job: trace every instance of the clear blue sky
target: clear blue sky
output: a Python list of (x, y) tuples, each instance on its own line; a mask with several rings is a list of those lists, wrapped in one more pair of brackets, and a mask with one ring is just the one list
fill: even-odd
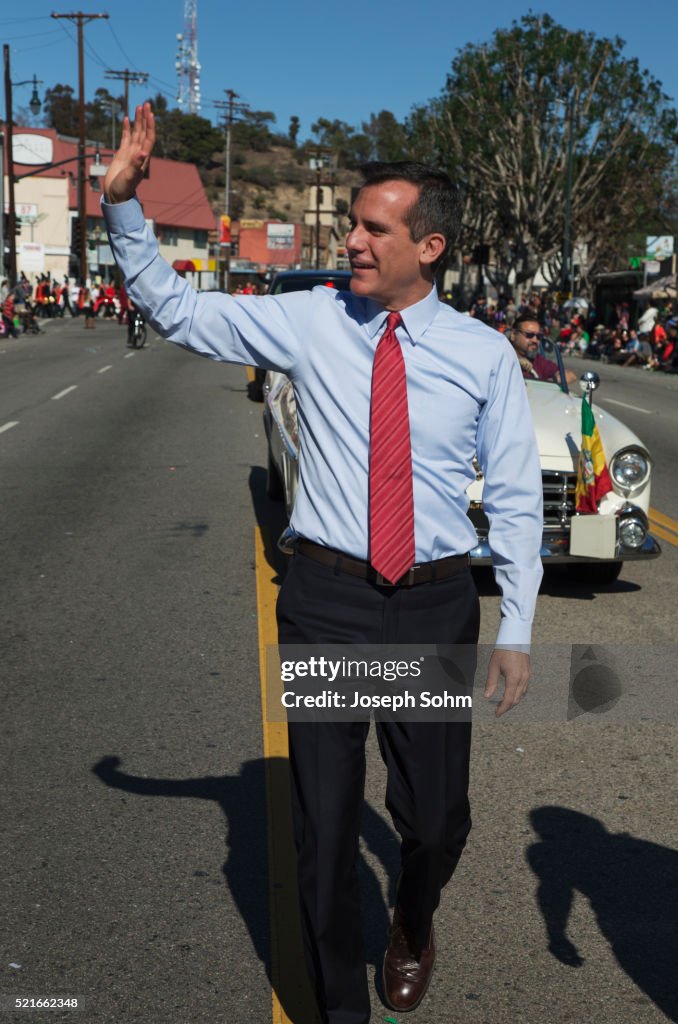
[[(216, 121), (217, 113), (208, 100), (224, 98), (223, 89), (232, 88), (253, 108), (274, 111), (278, 130), (286, 132), (291, 114), (301, 117), (301, 138), (309, 137), (311, 123), (320, 116), (344, 120), (358, 128), (371, 113), (388, 108), (400, 119), (415, 105), (440, 93), (455, 52), (468, 42), (480, 43), (527, 12), (529, 5), (513, 6), (491, 0), (480, 3), (451, 3), (438, 0), (347, 0), (342, 4), (322, 4), (305, 0), (265, 0), (259, 3), (198, 0), (198, 34), (204, 116)], [(13, 82), (31, 78), (34, 73), (49, 86), (61, 82), (77, 87), (77, 54), (74, 24), (49, 18), (51, 11), (109, 12), (111, 21), (93, 21), (86, 28), (86, 93), (89, 100), (98, 86), (106, 84), (115, 95), (117, 83), (105, 80), (104, 69), (133, 68), (151, 73), (149, 88), (132, 87), (131, 103), (139, 102), (151, 91), (163, 90), (174, 106), (176, 35), (183, 27), (183, 0), (118, 0), (99, 3), (94, 0), (67, 3), (26, 0), (21, 4), (3, 3), (0, 18), (0, 41), (11, 45)], [(634, 57), (660, 81), (674, 102), (678, 99), (678, 5), (670, 0), (557, 0), (544, 7), (535, 2), (534, 12), (546, 12), (570, 29), (584, 29), (605, 36), (620, 36), (627, 42), (623, 54)], [(14, 110), (28, 104), (30, 87), (14, 89)]]

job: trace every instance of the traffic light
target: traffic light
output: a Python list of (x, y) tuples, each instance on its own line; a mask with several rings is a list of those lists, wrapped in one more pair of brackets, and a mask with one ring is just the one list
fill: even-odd
[[(9, 238), (9, 213), (3, 213), (3, 238)], [(15, 218), (15, 227), (14, 232), (15, 236), (21, 235), (22, 224), (20, 218)]]

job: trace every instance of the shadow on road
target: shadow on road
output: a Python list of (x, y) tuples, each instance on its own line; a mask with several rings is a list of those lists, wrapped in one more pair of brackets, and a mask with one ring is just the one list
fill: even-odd
[[(267, 774), (270, 793), (279, 795), (289, 792), (289, 762), (283, 758), (259, 759), (243, 763), (238, 776), (208, 776), (190, 779), (163, 779), (136, 776), (120, 770), (121, 758), (110, 756), (99, 761), (92, 770), (103, 784), (139, 796), (212, 800), (220, 806), (228, 825), (228, 855), (222, 869), (230, 892), (250, 935), (253, 947), (286, 1014), (297, 1024), (311, 1024), (316, 1019), (309, 1010), (309, 998), (301, 970), (302, 956), (299, 934), (295, 877), (293, 867), (275, 880), (269, 878), (268, 853), (271, 837), (267, 835)], [(366, 960), (377, 968), (377, 977), (385, 948), (389, 918), (376, 873), (361, 857), (360, 869), (364, 940)], [(384, 867), (393, 889), (399, 868), (399, 844), (392, 829), (374, 809), (364, 804), (362, 833), (365, 846)], [(281, 971), (272, 956), (269, 894), (272, 888), (274, 902), (278, 895), (275, 890), (286, 889), (288, 897), (278, 918), (273, 939), (279, 948), (285, 944), (285, 960), (296, 960), (296, 971)], [(276, 829), (277, 861), (286, 867), (295, 863), (289, 830)], [(289, 843), (291, 849), (280, 852), (280, 843)], [(277, 811), (272, 808), (274, 824)]]
[(678, 930), (678, 851), (622, 833), (609, 833), (600, 821), (588, 815), (560, 806), (542, 806), (531, 811), (531, 822), (540, 839), (529, 848), (526, 858), (539, 880), (537, 900), (546, 925), (550, 952), (563, 964), (576, 969), (584, 963), (584, 952), (567, 936), (567, 924), (574, 895), (577, 891), (588, 899), (602, 933), (609, 943), (619, 965), (647, 996), (674, 1022), (678, 1022)]
[[(594, 600), (597, 593), (627, 593), (643, 590), (637, 583), (619, 579), (610, 584), (586, 583), (568, 577), (566, 565), (546, 566), (539, 594), (578, 600)], [(500, 596), (500, 590), (495, 582), (492, 568), (488, 566), (473, 567), (473, 576), (480, 596)]]
[(277, 542), (287, 525), (287, 520), (283, 501), (273, 501), (266, 495), (266, 470), (259, 466), (253, 466), (250, 471), (249, 482), (253, 508), (257, 524), (261, 531), (264, 542), (266, 560), (276, 575), (274, 582), (279, 585), (284, 577), (287, 565), (287, 557), (277, 548)]

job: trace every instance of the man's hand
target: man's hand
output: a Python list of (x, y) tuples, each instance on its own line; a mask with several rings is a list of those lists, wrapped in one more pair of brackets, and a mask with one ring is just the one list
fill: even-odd
[(122, 134), (120, 146), (113, 159), (104, 180), (104, 191), (107, 201), (111, 203), (121, 203), (132, 198), (148, 166), (155, 139), (154, 117), (151, 104), (148, 102), (136, 108), (134, 124), (131, 128), (128, 117), (124, 117)]
[(490, 660), (487, 679), (484, 694), (485, 698), (490, 699), (494, 696), (500, 674), (504, 676), (505, 682), (503, 698), (495, 713), (498, 718), (519, 703), (527, 689), (531, 672), (529, 655), (509, 650), (495, 649)]

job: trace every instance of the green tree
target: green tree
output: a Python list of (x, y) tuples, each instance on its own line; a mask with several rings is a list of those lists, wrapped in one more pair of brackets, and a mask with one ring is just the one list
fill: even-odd
[(276, 120), (275, 114), (270, 111), (255, 111), (247, 110), (242, 113), (240, 120), (235, 123), (232, 130), (232, 136), (234, 143), (245, 149), (251, 149), (258, 152), (265, 152), (269, 151), (273, 142), (273, 138), (269, 125), (274, 124)]
[(332, 121), (320, 117), (310, 128), (317, 135), (319, 144), (330, 151), (337, 160), (338, 165), (351, 169), (370, 159), (370, 141), (364, 133), (356, 133), (354, 128), (345, 122), (336, 119)]
[(397, 121), (392, 112), (383, 109), (376, 115), (371, 113), (369, 122), (363, 122), (362, 129), (369, 142), (371, 159), (390, 162), (406, 159), (408, 148), (408, 139), (406, 130), (404, 125)]
[(77, 136), (79, 129), (78, 103), (74, 96), (74, 90), (68, 85), (58, 84), (50, 89), (46, 89), (43, 104), (44, 123), (48, 127), (54, 128), (58, 133), (68, 136)]
[(113, 97), (107, 88), (101, 87), (96, 90), (94, 100), (86, 104), (85, 113), (86, 135), (88, 139), (99, 142), (107, 146), (112, 145), (113, 131), (112, 120), (115, 119), (115, 138), (118, 143), (120, 139), (123, 105), (123, 97)]
[(194, 163), (202, 170), (211, 164), (216, 153), (222, 153), (224, 145), (222, 132), (213, 126), (209, 120), (194, 114), (184, 113), (178, 109), (170, 110), (164, 97), (158, 95), (152, 100), (156, 122), (157, 154), (165, 158)]
[(300, 118), (294, 114), (290, 119), (288, 134), (293, 147), (296, 147), (298, 134), (300, 129)]
[(442, 96), (413, 110), (407, 124), (411, 151), (421, 159), (442, 164), (464, 187), (465, 199), (461, 245), (467, 253), (481, 241), (492, 246), (495, 262), (488, 270), (497, 287), (505, 287), (510, 274), (528, 286), (537, 270), (545, 264), (555, 283), (560, 276), (570, 140), (572, 147), (572, 238), (587, 245), (589, 274), (609, 264), (625, 249), (625, 240), (633, 229), (658, 213), (667, 191), (676, 188), (669, 177), (676, 151), (676, 113), (659, 83), (633, 59), (622, 57), (624, 40), (600, 38), (583, 31), (571, 32), (547, 16), (528, 14), (509, 28), (496, 31), (488, 45), (468, 45), (455, 57)]

